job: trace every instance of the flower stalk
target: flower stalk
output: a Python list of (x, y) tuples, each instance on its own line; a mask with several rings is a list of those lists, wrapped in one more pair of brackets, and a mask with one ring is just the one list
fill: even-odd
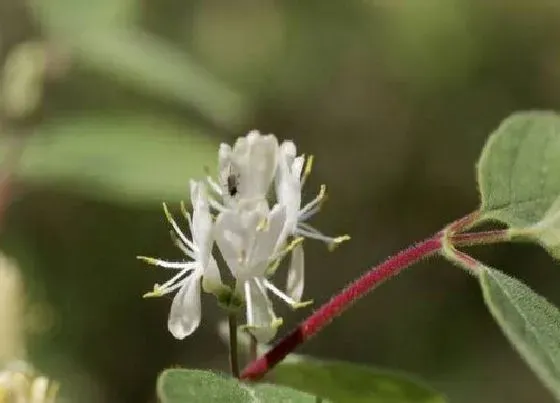
[(321, 330), (335, 318), (341, 314), (358, 300), (386, 280), (396, 275), (406, 268), (422, 259), (432, 255), (440, 250), (442, 246), (442, 235), (438, 234), (413, 246), (389, 258), (381, 264), (371, 269), (322, 306), (264, 355), (250, 363), (241, 374), (241, 379), (252, 380), (257, 380), (284, 358), (298, 346)]
[(404, 250), (389, 258), (379, 265), (372, 268), (337, 294), (305, 320), (264, 355), (251, 362), (241, 373), (241, 379), (252, 380), (258, 380), (297, 347), (321, 330), (361, 298), (382, 283), (418, 261), (437, 253), (441, 254), (448, 259), (473, 274), (479, 269), (480, 263), (468, 255), (456, 249), (455, 246), (468, 246), (509, 241), (512, 237), (508, 230), (501, 230), (467, 233), (462, 233), (477, 224), (481, 214), (476, 211), (455, 221), (433, 236)]
[(240, 374), (239, 360), (238, 349), (237, 324), (237, 314), (234, 312), (230, 312), (228, 316), (229, 332), (229, 357), (230, 369), (231, 373), (235, 378), (239, 378)]

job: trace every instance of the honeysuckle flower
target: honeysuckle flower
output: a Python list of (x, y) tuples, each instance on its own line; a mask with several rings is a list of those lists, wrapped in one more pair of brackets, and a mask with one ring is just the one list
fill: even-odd
[[(301, 195), (303, 186), (311, 170), (313, 158), (309, 157), (306, 164), (304, 155), (296, 156), (296, 145), (291, 141), (284, 141), (279, 148), (278, 168), (275, 179), (276, 194), (278, 202), (286, 208), (286, 218), (283, 237), (279, 237), (281, 242), (289, 235), (295, 237), (300, 236), (319, 240), (325, 242), (331, 249), (338, 244), (348, 239), (348, 235), (337, 237), (328, 237), (310, 225), (306, 221), (320, 210), (321, 205), (326, 195), (326, 187), (322, 185), (319, 194), (301, 208)], [(288, 275), (286, 291), (291, 298), (297, 301), (301, 299), (304, 287), (304, 257), (303, 246), (299, 244), (293, 248)], [(277, 247), (282, 247), (281, 243)]]
[[(276, 316), (269, 296), (270, 292), (294, 308), (305, 306), (312, 301), (301, 302), (304, 285), (304, 255), (301, 243), (304, 237), (322, 240), (332, 247), (348, 237), (328, 237), (305, 222), (319, 210), (325, 195), (325, 186), (312, 201), (301, 207), (302, 188), (311, 168), (312, 159), (305, 160), (304, 156), (297, 156), (294, 142), (286, 141), (280, 147), (275, 135), (263, 135), (255, 130), (236, 140), (235, 145), (220, 144), (218, 156), (218, 175), (216, 181), (208, 174), (204, 182), (191, 181), (192, 219), (182, 203), (182, 212), (189, 224), (191, 239), (186, 238), (164, 203), (165, 214), (173, 229), (172, 233), (175, 244), (188, 257), (188, 261), (172, 261), (142, 257), (148, 263), (175, 271), (171, 279), (161, 285), (157, 285), (146, 296), (159, 296), (175, 292), (168, 322), (169, 331), (178, 339), (183, 339), (197, 328), (201, 319), (201, 290), (215, 294), (220, 304), (228, 309), (231, 315), (244, 303), (247, 321), (246, 328), (261, 342), (267, 342), (274, 336), (282, 320)], [(217, 264), (211, 253), (214, 239), (235, 281), (234, 290), (222, 284)], [(291, 254), (285, 291), (280, 290), (270, 279), (287, 254)], [(270, 187), (275, 190), (275, 204), (270, 209), (269, 204), (274, 199), (269, 197)], [(212, 191), (212, 195), (206, 194), (206, 184)], [(215, 222), (209, 207), (216, 215)]]
[(166, 217), (172, 227), (172, 233), (177, 246), (191, 261), (171, 261), (141, 256), (139, 258), (151, 264), (169, 269), (176, 272), (171, 279), (161, 285), (156, 284), (153, 291), (144, 295), (148, 297), (161, 296), (178, 290), (173, 300), (168, 320), (168, 328), (175, 338), (182, 339), (191, 334), (199, 325), (201, 318), (201, 279), (206, 292), (212, 292), (218, 289), (222, 284), (220, 275), (216, 261), (211, 255), (213, 240), (213, 221), (209, 210), (208, 197), (204, 184), (191, 180), (190, 186), (193, 208), (192, 219), (182, 204), (182, 210), (188, 224), (193, 239), (188, 239), (182, 231), (164, 203), (164, 209)]
[(272, 304), (267, 294), (269, 290), (292, 307), (299, 307), (298, 301), (294, 300), (274, 286), (267, 276), (268, 267), (283, 256), (275, 250), (285, 227), (286, 213), (285, 206), (277, 204), (269, 211), (256, 209), (238, 210), (225, 210), (217, 217), (215, 225), (215, 235), (216, 243), (227, 265), (236, 281), (236, 290), (244, 296), (246, 309), (247, 327), (259, 341), (264, 342), (268, 341), (275, 335), (277, 327), (283, 322), (274, 313)]
[(251, 206), (267, 204), (266, 199), (267, 194), (276, 172), (278, 152), (278, 141), (274, 135), (261, 135), (259, 131), (253, 130), (244, 137), (239, 137), (233, 147), (224, 143), (220, 144), (218, 161), (219, 183), (207, 176), (208, 182), (216, 194), (222, 199), (222, 203), (211, 199), (212, 206), (221, 211), (227, 208), (234, 208), (238, 207), (247, 208)]

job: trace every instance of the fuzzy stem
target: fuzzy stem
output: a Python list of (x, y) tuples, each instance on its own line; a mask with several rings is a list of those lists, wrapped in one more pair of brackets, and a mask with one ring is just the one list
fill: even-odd
[(381, 264), (371, 269), (322, 306), (264, 355), (250, 363), (242, 372), (241, 379), (257, 380), (302, 343), (314, 335), (322, 329), (359, 299), (383, 282), (419, 260), (438, 252), (442, 246), (442, 234), (437, 234), (432, 237), (417, 244), (389, 258)]
[(480, 270), (481, 263), (467, 254), (454, 248), (453, 245), (448, 244), (444, 244), (441, 251), (444, 257), (459, 267), (463, 268), (469, 273), (477, 276)]
[(470, 246), (503, 242), (510, 241), (512, 238), (511, 234), (509, 230), (493, 230), (489, 231), (470, 233), (455, 234), (450, 237), (450, 242), (455, 246)]
[(481, 213), (477, 210), (453, 222), (447, 226), (444, 230), (448, 233), (454, 234), (459, 232), (463, 232), (469, 230), (472, 226), (476, 224), (477, 221), (480, 217)]
[(235, 378), (239, 378), (240, 373), (238, 357), (237, 317), (236, 313), (230, 312), (228, 316), (229, 330), (229, 358), (231, 373)]

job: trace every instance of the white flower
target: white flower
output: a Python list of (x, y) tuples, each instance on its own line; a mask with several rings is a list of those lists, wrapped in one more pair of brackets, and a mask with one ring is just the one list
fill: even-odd
[[(283, 237), (279, 240), (287, 239), (288, 234), (294, 237), (300, 236), (320, 240), (328, 244), (329, 249), (348, 239), (348, 236), (334, 237), (327, 236), (305, 222), (319, 211), (326, 194), (326, 187), (322, 185), (319, 194), (302, 208), (301, 203), (302, 188), (311, 169), (312, 157), (308, 158), (306, 165), (304, 155), (296, 156), (296, 145), (291, 141), (284, 141), (279, 148), (278, 168), (275, 180), (277, 201), (286, 208), (286, 220)], [(304, 287), (304, 259), (303, 246), (299, 244), (293, 248), (288, 276), (286, 291), (296, 301), (300, 301)], [(276, 247), (282, 247), (281, 243)]]
[(206, 291), (211, 292), (221, 286), (221, 279), (216, 261), (211, 255), (213, 240), (213, 222), (210, 214), (207, 195), (205, 187), (202, 183), (191, 180), (190, 185), (193, 208), (192, 221), (190, 216), (182, 206), (183, 213), (188, 222), (192, 237), (192, 241), (186, 237), (164, 204), (165, 214), (173, 229), (174, 240), (179, 249), (192, 261), (170, 261), (140, 256), (139, 258), (151, 264), (170, 269), (177, 272), (171, 279), (161, 285), (156, 284), (153, 291), (145, 294), (146, 297), (159, 296), (178, 290), (173, 300), (168, 321), (168, 328), (175, 338), (182, 339), (189, 335), (198, 327), (201, 317), (201, 278)]
[(274, 135), (262, 135), (256, 130), (248, 132), (247, 136), (238, 138), (233, 148), (227, 144), (220, 144), (218, 165), (219, 173), (219, 184), (208, 176), (207, 180), (216, 194), (222, 199), (222, 203), (211, 200), (212, 206), (221, 211), (227, 208), (248, 207), (266, 204), (266, 196), (276, 173), (278, 150), (278, 141)]
[(218, 216), (215, 226), (215, 235), (216, 243), (233, 276), (236, 280), (236, 290), (244, 296), (246, 308), (247, 327), (260, 342), (267, 342), (275, 335), (276, 329), (281, 323), (281, 319), (275, 316), (267, 291), (270, 290), (282, 300), (294, 307), (298, 308), (299, 304), (277, 288), (267, 279), (267, 272), (270, 266), (283, 256), (276, 252), (276, 246), (280, 239), (285, 225), (286, 213), (284, 206), (276, 204), (271, 211), (254, 209), (246, 210), (226, 210)]
[(30, 365), (25, 362), (10, 362), (5, 369), (0, 371), (0, 402), (29, 403), (54, 403), (58, 390), (58, 384), (43, 376), (38, 376)]

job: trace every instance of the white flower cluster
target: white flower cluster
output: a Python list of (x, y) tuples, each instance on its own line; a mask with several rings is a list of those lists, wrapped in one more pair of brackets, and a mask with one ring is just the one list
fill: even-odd
[[(172, 304), (168, 322), (169, 331), (179, 340), (189, 335), (198, 327), (201, 317), (201, 290), (223, 297), (224, 290), (230, 290), (226, 300), (234, 300), (233, 295), (243, 302), (246, 310), (247, 329), (261, 342), (266, 342), (273, 338), (282, 320), (275, 315), (268, 295), (269, 291), (294, 308), (306, 305), (301, 299), (304, 287), (304, 256), (302, 242), (304, 237), (317, 239), (325, 242), (331, 247), (347, 239), (347, 236), (332, 238), (324, 235), (305, 222), (319, 210), (325, 195), (324, 185), (316, 197), (302, 207), (301, 202), (302, 188), (311, 168), (312, 158), (297, 156), (295, 144), (289, 140), (279, 144), (274, 135), (262, 135), (257, 131), (251, 131), (247, 136), (238, 138), (233, 147), (222, 143), (219, 149), (218, 164), (219, 177), (217, 181), (208, 176), (204, 181), (190, 181), (191, 199), (193, 207), (192, 217), (182, 204), (182, 212), (188, 224), (191, 235), (190, 240), (183, 232), (164, 204), (165, 214), (171, 225), (174, 242), (190, 260), (186, 261), (170, 261), (139, 256), (143, 261), (175, 271), (175, 275), (162, 285), (156, 284), (153, 291), (144, 296), (160, 296), (178, 290)], [(270, 281), (283, 258), (291, 253), (286, 289), (282, 291)], [(234, 291), (223, 284), (217, 262), (212, 255), (214, 242), (235, 281)], [(275, 188), (272, 208), (269, 203), (269, 188)]]
[(54, 403), (58, 389), (58, 384), (51, 381), (47, 378), (43, 376), (37, 376), (32, 368), (26, 362), (13, 362), (5, 369), (0, 371), (0, 403)]

